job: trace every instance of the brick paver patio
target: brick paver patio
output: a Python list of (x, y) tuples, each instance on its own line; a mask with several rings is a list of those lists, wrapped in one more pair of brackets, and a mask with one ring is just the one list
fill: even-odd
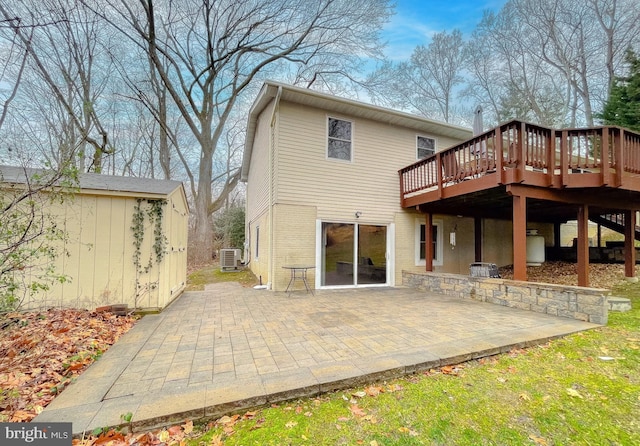
[(375, 381), (539, 343), (571, 333), (597, 327), (593, 324), (462, 299), (456, 299), (406, 288), (368, 288), (316, 291), (315, 296), (298, 291), (290, 294), (244, 288), (235, 283), (209, 285), (204, 292), (186, 292), (161, 314), (146, 316), (54, 401), (34, 421), (72, 421), (74, 434), (90, 431), (97, 427), (119, 425), (123, 414), (133, 413), (133, 428), (139, 430), (197, 418), (215, 417), (237, 410)]

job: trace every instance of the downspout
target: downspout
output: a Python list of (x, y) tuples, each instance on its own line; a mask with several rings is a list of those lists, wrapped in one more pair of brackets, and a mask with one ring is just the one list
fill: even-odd
[(269, 154), (269, 208), (268, 206), (269, 213), (268, 217), (269, 221), (268, 242), (269, 250), (268, 263), (269, 281), (267, 285), (267, 289), (272, 289), (275, 271), (273, 247), (274, 243), (274, 218), (273, 214), (274, 186), (274, 168), (273, 164), (275, 147), (275, 131), (276, 119), (279, 107), (279, 103), (282, 92), (282, 86), (278, 86), (277, 93), (275, 97), (274, 106), (270, 123), (271, 132)]

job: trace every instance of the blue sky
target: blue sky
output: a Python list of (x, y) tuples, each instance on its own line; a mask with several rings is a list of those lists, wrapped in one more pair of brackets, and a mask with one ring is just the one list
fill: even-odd
[(422, 44), (428, 44), (432, 35), (438, 32), (445, 31), (449, 32), (456, 28), (461, 30), (466, 37), (470, 34), (481, 19), (484, 10), (491, 10), (497, 13), (508, 0), (395, 0), (396, 6), (396, 13), (386, 26), (383, 35), (383, 39), (388, 42), (385, 54), (394, 61), (407, 60), (416, 46)]

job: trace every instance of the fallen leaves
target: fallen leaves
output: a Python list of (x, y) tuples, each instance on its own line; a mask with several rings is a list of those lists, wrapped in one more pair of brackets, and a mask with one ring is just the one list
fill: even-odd
[(533, 435), (529, 435), (529, 439), (533, 441), (536, 445), (545, 446), (549, 445), (548, 444), (548, 443), (544, 438), (537, 436)]
[(576, 390), (572, 388), (567, 388), (566, 391), (567, 395), (571, 396), (576, 398), (583, 399), (583, 396)]
[(364, 410), (356, 404), (352, 404), (349, 408), (350, 412), (357, 418), (363, 417), (366, 415), (366, 411)]
[(67, 309), (52, 309), (45, 312), (19, 313), (11, 313), (4, 315), (0, 322), (0, 406), (0, 421), (22, 422), (31, 420), (39, 413), (75, 378), (104, 353), (120, 336), (131, 328), (136, 320), (132, 317), (119, 317), (109, 313), (93, 313), (85, 310)]
[(529, 394), (525, 392), (523, 392), (519, 394), (519, 399), (523, 401), (531, 401), (531, 398)]
[(448, 375), (459, 376), (463, 370), (465, 365), (461, 364), (457, 364), (459, 365), (449, 365), (441, 367), (440, 369), (443, 374)]
[[(188, 421), (181, 425), (177, 425), (164, 429), (148, 432), (132, 434), (127, 434), (115, 429), (111, 429), (105, 432), (82, 439), (73, 439), (72, 446), (179, 446), (187, 446), (187, 440), (191, 439), (195, 435), (192, 421)], [(211, 446), (222, 446), (223, 444), (221, 437), (214, 437), (211, 441)]]

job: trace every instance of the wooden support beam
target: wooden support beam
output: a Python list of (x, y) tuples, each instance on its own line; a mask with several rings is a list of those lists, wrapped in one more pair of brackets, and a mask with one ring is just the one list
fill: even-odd
[(482, 218), (478, 217), (474, 217), (474, 233), (475, 255), (475, 262), (482, 262)]
[(442, 152), (436, 152), (436, 168), (437, 190), (437, 198), (440, 199), (442, 198), (443, 186), (443, 169)]
[(569, 180), (569, 161), (568, 134), (568, 130), (556, 131), (561, 135), (560, 144), (560, 158), (561, 180), (562, 178), (561, 184), (564, 185), (568, 184)]
[(609, 161), (610, 157), (610, 128), (605, 126), (602, 130), (602, 144), (600, 156), (601, 170), (601, 185), (607, 185), (611, 183), (611, 166)]
[(554, 248), (556, 248), (557, 249), (561, 247), (561, 223), (557, 222), (555, 223), (554, 224)]
[(522, 122), (521, 121), (518, 133), (518, 138), (516, 143), (517, 157), (517, 164), (516, 169), (513, 170), (516, 175), (515, 182), (519, 182), (523, 179), (525, 171), (526, 163), (526, 145), (525, 141), (527, 137), (526, 128), (526, 123)]
[(578, 234), (577, 247), (577, 258), (578, 286), (587, 287), (589, 286), (589, 254), (588, 231), (588, 224), (589, 210), (588, 205), (581, 205), (578, 207), (577, 220), (577, 230)]
[(510, 184), (505, 187), (506, 192), (510, 195), (520, 195), (529, 198), (545, 200), (578, 205), (583, 204), (599, 207), (608, 207), (623, 210), (630, 210), (634, 206), (638, 205), (627, 198), (617, 198), (613, 197), (601, 198), (603, 196), (586, 194), (584, 190), (576, 189), (572, 190), (565, 188), (560, 190), (556, 189), (548, 189), (537, 187), (529, 187), (525, 185), (517, 184)]
[(527, 281), (526, 262), (526, 196), (513, 195), (513, 253), (514, 275), (514, 280)]
[(504, 172), (503, 167), (504, 156), (503, 149), (502, 130), (500, 126), (495, 128), (494, 134), (495, 152), (496, 172), (499, 174), (497, 179), (498, 183), (503, 183), (503, 177)]
[(433, 271), (433, 267), (434, 247), (432, 242), (433, 238), (433, 228), (432, 213), (426, 213), (425, 216), (425, 268), (426, 271)]
[(625, 256), (625, 277), (629, 280), (635, 280), (636, 276), (635, 271), (636, 258), (635, 241), (636, 213), (635, 211), (624, 211), (625, 237), (625, 244), (624, 248)]
[(561, 245), (561, 223), (557, 222), (555, 223), (554, 224), (554, 241), (553, 246), (554, 256), (556, 260), (561, 257), (559, 257), (559, 256)]
[(547, 139), (547, 145), (548, 149), (546, 154), (547, 178), (547, 186), (553, 186), (555, 177), (556, 156), (556, 142), (555, 131), (551, 130)]
[(618, 137), (615, 143), (613, 148), (615, 155), (616, 165), (620, 167), (616, 169), (615, 176), (615, 181), (612, 182), (614, 187), (618, 187), (622, 186), (624, 174), (624, 167), (628, 161), (624, 157), (624, 152), (623, 147), (624, 145), (625, 133), (624, 129), (620, 129)]

